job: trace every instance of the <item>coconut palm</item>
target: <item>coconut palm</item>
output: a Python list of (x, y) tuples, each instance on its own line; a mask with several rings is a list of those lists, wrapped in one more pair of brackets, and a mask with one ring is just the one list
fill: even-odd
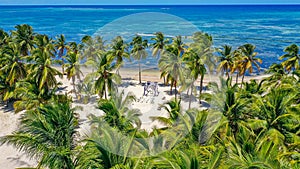
[(138, 109), (129, 109), (128, 107), (131, 103), (131, 102), (135, 100), (135, 96), (131, 93), (128, 93), (124, 98), (124, 92), (123, 90), (120, 94), (116, 93), (112, 94), (109, 100), (105, 100), (105, 99), (100, 100), (98, 104), (98, 108), (103, 111), (104, 111), (105, 115), (100, 118), (102, 118), (112, 127), (118, 128), (121, 131), (129, 131), (133, 129), (135, 127), (139, 128), (141, 126), (141, 122), (139, 118), (141, 114), (140, 110)]
[(182, 113), (181, 102), (181, 100), (173, 99), (172, 100), (165, 103), (160, 107), (167, 111), (168, 115), (168, 117), (155, 116), (151, 117), (152, 121), (157, 120), (162, 123), (168, 127), (172, 127), (172, 125), (174, 125), (179, 118)]
[(151, 159), (150, 158), (151, 167), (148, 168), (163, 168), (178, 169), (176, 168), (185, 169), (197, 169), (201, 168), (214, 169), (221, 168), (222, 164), (222, 159), (223, 149), (221, 148), (215, 151), (216, 147), (212, 146), (202, 146), (193, 142), (189, 142), (189, 140), (184, 140), (189, 143), (183, 147), (180, 146), (180, 145), (173, 149), (167, 152), (165, 152)]
[(32, 52), (32, 56), (31, 56), (26, 59), (30, 62), (29, 67), (29, 72), (28, 77), (32, 79), (34, 79), (34, 81), (38, 86), (39, 89), (42, 93), (47, 91), (55, 87), (57, 87), (58, 83), (58, 82), (55, 76), (57, 75), (61, 77), (62, 77), (62, 75), (59, 71), (52, 67), (52, 61), (51, 56), (53, 56), (53, 53), (48, 49), (52, 49), (52, 47), (50, 43), (44, 43), (45, 42), (47, 38), (43, 37), (42, 36), (42, 40), (44, 44), (38, 48), (33, 50)]
[[(188, 49), (188, 51), (183, 55), (183, 59), (185, 64), (188, 68), (191, 71), (189, 72), (192, 77), (191, 93), (193, 90), (193, 84), (198, 78), (200, 75), (200, 88), (202, 89), (203, 82), (204, 76), (206, 72), (206, 69), (204, 64), (202, 63), (201, 56), (196, 53), (193, 49)], [(199, 95), (200, 102), (201, 104), (201, 91)]]
[(132, 47), (131, 52), (130, 52), (134, 59), (138, 60), (139, 64), (139, 82), (141, 85), (141, 60), (146, 58), (148, 55), (147, 51), (146, 53), (146, 49), (148, 46), (148, 42), (147, 40), (143, 40), (141, 36), (137, 35), (132, 39), (132, 42), (130, 43)]
[(214, 70), (215, 66), (215, 58), (213, 54), (213, 50), (212, 47), (213, 41), (212, 36), (206, 33), (201, 32), (197, 32), (193, 34), (193, 43), (190, 44), (190, 48), (198, 55), (194, 55), (194, 62), (198, 62), (198, 66), (196, 68), (200, 76), (200, 83), (199, 100), (201, 104), (201, 98), (203, 87), (203, 82), (206, 71), (212, 72)]
[(181, 36), (177, 36), (173, 38), (173, 42), (169, 45), (167, 46), (166, 47), (160, 59), (159, 60), (158, 67), (160, 68), (161, 72), (161, 77), (167, 76), (167, 82), (171, 81), (170, 95), (171, 93), (172, 95), (172, 88), (174, 85), (175, 91), (175, 99), (177, 96), (177, 88), (179, 80), (183, 81), (182, 78), (184, 78), (183, 56), (184, 53), (187, 47), (182, 40)]
[(219, 49), (218, 52), (220, 54), (218, 70), (220, 72), (221, 70), (224, 75), (225, 73), (228, 79), (229, 77), (229, 73), (230, 73), (234, 63), (233, 56), (232, 47), (228, 45), (224, 45), (223, 48), (223, 50)]
[(231, 72), (231, 74), (235, 72), (236, 72), (236, 84), (238, 84), (238, 80), (240, 75), (241, 75), (242, 69), (243, 68), (242, 61), (241, 52), (238, 50), (234, 50), (233, 53), (233, 64), (231, 70), (230, 74)]
[(173, 46), (168, 46), (168, 47), (161, 57), (159, 61), (158, 67), (160, 68), (161, 72), (161, 77), (166, 76), (167, 76), (167, 81), (171, 81), (171, 92), (170, 92), (172, 95), (172, 88), (174, 85), (175, 89), (175, 99), (177, 96), (177, 88), (179, 80), (183, 78), (183, 61), (182, 57), (178, 54), (179, 50), (177, 49), (172, 45)]
[(259, 72), (260, 70), (260, 66), (258, 65), (262, 63), (262, 60), (260, 58), (256, 58), (257, 52), (254, 51), (256, 47), (257, 46), (255, 46), (251, 44), (245, 44), (239, 47), (240, 52), (239, 52), (241, 59), (240, 63), (242, 67), (242, 71), (240, 72), (242, 75), (242, 79), (241, 86), (242, 86), (244, 79), (245, 74), (247, 70), (251, 74), (253, 71), (253, 66), (254, 64)]
[(81, 45), (83, 44), (78, 44), (75, 42), (69, 42), (67, 46), (69, 51), (71, 51), (75, 53), (79, 53), (79, 49), (80, 51), (83, 46)]
[(2, 71), (0, 73), (0, 96), (2, 101), (7, 101), (7, 105), (8, 104), (10, 100), (14, 98), (15, 84), (11, 85), (6, 81), (7, 77), (7, 76), (5, 73), (4, 75)]
[(7, 32), (6, 32), (2, 29), (0, 29), (0, 49), (5, 45), (9, 44), (7, 43), (11, 41), (11, 38)]
[(217, 59), (213, 54), (214, 51), (215, 53), (215, 49), (213, 48), (212, 47), (213, 43), (213, 39), (212, 36), (206, 33), (202, 32), (195, 32), (192, 37), (193, 41), (194, 42), (190, 44), (190, 48), (191, 48), (200, 56), (202, 61), (205, 65), (206, 66), (208, 71), (211, 72), (212, 72), (215, 70)]
[(283, 61), (282, 64), (288, 72), (289, 72), (294, 69), (299, 69), (300, 67), (300, 60), (299, 47), (295, 44), (291, 44), (291, 45), (285, 48), (284, 51), (288, 54), (285, 54), (279, 57), (280, 60), (287, 59)]
[(76, 168), (80, 169), (85, 168), (112, 168), (110, 169), (117, 168), (135, 168), (133, 165), (133, 161), (127, 155), (131, 149), (134, 143), (134, 141), (131, 137), (127, 137), (122, 135), (114, 128), (109, 127), (107, 123), (99, 120), (92, 117), (91, 122), (91, 134), (84, 140), (84, 146), (81, 147), (75, 161), (76, 161)]
[(181, 36), (176, 36), (175, 39), (174, 37), (171, 45), (175, 51), (173, 51), (174, 55), (175, 53), (179, 56), (181, 56), (185, 50), (187, 46), (186, 45), (183, 41)]
[[(164, 34), (161, 32), (156, 32), (154, 38), (151, 38), (151, 40), (155, 41), (151, 44), (152, 48), (152, 56), (158, 56), (159, 59), (165, 47), (165, 45), (169, 43), (169, 40), (167, 39), (165, 39)], [(166, 80), (164, 75), (163, 80), (164, 78), (164, 84), (166, 84)]]
[(97, 57), (97, 53), (99, 53), (101, 51), (105, 52), (105, 48), (103, 38), (99, 36), (92, 37), (87, 35), (88, 36), (84, 36), (81, 41), (82, 45), (82, 48), (83, 52), (82, 57), (87, 58), (87, 59), (91, 58), (95, 60)]
[(6, 81), (10, 84), (8, 85), (12, 85), (17, 82), (17, 81), (25, 78), (27, 74), (24, 62), (21, 61), (24, 60), (24, 57), (22, 57), (20, 51), (20, 47), (18, 44), (14, 43), (10, 43), (9, 45), (3, 48), (1, 53), (2, 55), (0, 59), (0, 61), (3, 65), (3, 67), (1, 67), (1, 71), (5, 72), (7, 74), (6, 79)]
[(281, 85), (282, 80), (285, 78), (287, 78), (287, 73), (286, 73), (283, 65), (282, 64), (278, 64), (274, 63), (275, 64), (272, 64), (266, 72), (266, 73), (270, 74), (270, 76), (264, 79), (263, 79), (265, 86), (269, 86), (270, 88), (275, 87), (277, 87), (280, 83)]
[(284, 167), (280, 165), (280, 161), (278, 159), (278, 155), (280, 154), (278, 145), (274, 144), (273, 141), (268, 141), (264, 143), (261, 147), (258, 147), (258, 144), (251, 138), (251, 134), (244, 134), (247, 132), (242, 132), (244, 133), (240, 133), (240, 138), (244, 138), (237, 141), (236, 142), (233, 138), (229, 138), (230, 142), (228, 145), (227, 149), (228, 153), (228, 159), (226, 159), (225, 163), (224, 168), (255, 168), (268, 169), (270, 168), (275, 169), (284, 168)]
[(64, 54), (66, 49), (68, 49), (67, 43), (64, 35), (62, 34), (58, 36), (55, 41), (54, 46), (57, 51), (59, 59), (61, 59), (62, 63), (62, 72), (64, 75), (64, 61), (63, 56)]
[(283, 84), (278, 87), (270, 89), (269, 93), (264, 96), (259, 96), (259, 95), (255, 97), (255, 101), (251, 108), (254, 110), (255, 114), (254, 114), (260, 121), (261, 126), (255, 126), (262, 128), (260, 135), (266, 139), (272, 135), (272, 134), (276, 133), (274, 139), (282, 139), (276, 136), (284, 137), (283, 141), (290, 144), (297, 140), (299, 140), (300, 138), (296, 133), (299, 131), (299, 127), (300, 117), (298, 112), (300, 111), (299, 106), (295, 105), (298, 101), (299, 93), (298, 89), (291, 85)]
[(39, 89), (37, 84), (32, 80), (33, 81), (27, 80), (23, 80), (16, 83), (15, 88), (13, 93), (13, 97), (17, 100), (13, 103), (14, 111), (17, 113), (23, 110), (31, 110), (41, 105), (41, 104), (45, 104), (51, 100), (55, 94), (56, 89), (41, 93), (41, 91)]
[(27, 56), (32, 49), (33, 49), (34, 45), (33, 38), (34, 40), (34, 34), (33, 29), (30, 25), (25, 24), (19, 25), (18, 25), (14, 27), (18, 30), (12, 31), (12, 36), (14, 41), (20, 45), (20, 52), (22, 56)]
[(163, 51), (164, 48), (167, 43), (168, 45), (169, 40), (167, 39), (165, 39), (164, 34), (161, 32), (157, 32), (153, 35), (155, 35), (155, 37), (150, 39), (154, 41), (151, 45), (152, 47), (152, 54), (153, 56), (157, 56), (159, 57)]
[(75, 82), (76, 78), (80, 80), (80, 76), (83, 76), (83, 74), (80, 69), (80, 64), (79, 60), (80, 56), (79, 53), (76, 53), (69, 51), (64, 59), (65, 58), (67, 62), (63, 67), (67, 67), (66, 68), (65, 72), (66, 70), (68, 80), (72, 79), (73, 91), (74, 89), (75, 95), (76, 93)]
[(245, 128), (244, 123), (243, 125), (243, 120), (245, 117), (244, 111), (246, 110), (248, 104), (249, 106), (249, 102), (247, 99), (243, 99), (239, 93), (237, 92), (238, 88), (237, 84), (232, 85), (232, 78), (225, 80), (221, 78), (221, 85), (219, 86), (218, 84), (214, 82), (209, 84), (209, 87), (211, 91), (212, 89), (213, 94), (207, 94), (205, 98), (211, 105), (213, 111), (222, 113), (221, 118), (219, 124), (220, 124), (219, 133), (223, 138), (225, 136), (224, 135), (237, 137), (235, 136), (238, 134), (239, 128)]
[(123, 63), (123, 58), (125, 58), (129, 59), (130, 57), (129, 53), (127, 52), (127, 48), (128, 46), (123, 40), (121, 36), (117, 36), (116, 38), (112, 40), (111, 49), (112, 50), (108, 51), (108, 55), (110, 55), (114, 58), (116, 58), (117, 71), (117, 74), (119, 74), (119, 70)]
[(113, 91), (117, 91), (117, 86), (120, 82), (121, 80), (120, 76), (115, 73), (111, 72), (116, 68), (116, 65), (112, 64), (113, 58), (108, 55), (108, 53), (103, 53), (99, 52), (98, 54), (97, 52), (97, 58), (95, 58), (96, 60), (91, 59), (87, 61), (87, 64), (89, 64), (95, 67), (96, 67), (96, 72), (94, 72), (90, 73), (86, 76), (85, 81), (93, 81), (95, 78), (94, 89), (95, 91), (99, 96), (101, 99), (104, 95), (105, 99), (107, 99), (107, 93), (111, 93)]
[(22, 116), (20, 120), (20, 125), (18, 129), (11, 134), (0, 138), (2, 144), (6, 143), (14, 146), (29, 155), (29, 157), (34, 158), (38, 160), (38, 164), (37, 168), (45, 167), (46, 168), (63, 168), (72, 169), (74, 168), (73, 157), (73, 151), (76, 145), (75, 138), (79, 122), (75, 114), (74, 109), (70, 108), (70, 102), (59, 103), (56, 102), (40, 106), (35, 109), (27, 111)]
[(45, 52), (49, 54), (50, 57), (55, 57), (55, 47), (53, 43), (53, 40), (46, 35), (38, 34), (34, 37), (34, 41), (35, 47), (34, 49), (40, 49), (40, 50)]

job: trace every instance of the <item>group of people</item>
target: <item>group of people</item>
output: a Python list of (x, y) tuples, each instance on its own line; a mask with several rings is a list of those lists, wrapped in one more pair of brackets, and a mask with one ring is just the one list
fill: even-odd
[(147, 81), (144, 86), (144, 92), (143, 96), (148, 96), (149, 93), (153, 93), (155, 95), (153, 96), (157, 96), (159, 95), (158, 88), (158, 84), (157, 82), (153, 82)]

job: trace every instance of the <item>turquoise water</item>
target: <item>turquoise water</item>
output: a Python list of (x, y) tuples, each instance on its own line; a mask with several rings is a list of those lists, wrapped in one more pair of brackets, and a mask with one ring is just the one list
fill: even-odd
[[(236, 47), (245, 43), (251, 43), (257, 46), (257, 51), (264, 62), (262, 67), (267, 67), (274, 62), (278, 62), (277, 57), (283, 54), (283, 48), (293, 43), (300, 43), (300, 5), (275, 5), (273, 6), (261, 5), (251, 6), (0, 6), (0, 27), (7, 31), (12, 30), (15, 25), (24, 23), (32, 25), (35, 31), (40, 33), (44, 33), (54, 37), (59, 34), (65, 34), (68, 41), (78, 41), (85, 35), (93, 35), (100, 28), (118, 18), (132, 14), (144, 12), (160, 12), (174, 15), (184, 19), (195, 25), (199, 30), (204, 31), (212, 35), (214, 39), (214, 45), (218, 47), (225, 44), (229, 44)], [(145, 66), (151, 67), (156, 60), (152, 58), (144, 61)], [(132, 62), (126, 66), (136, 66), (136, 62)], [(145, 22), (146, 27), (152, 27), (151, 23)], [(185, 33), (184, 25), (178, 29)], [(161, 29), (166, 29), (167, 21), (164, 25)], [(146, 31), (138, 33), (154, 33)], [(122, 28), (117, 32), (122, 34)], [(159, 24), (154, 28), (160, 29)], [(136, 29), (133, 25), (131, 29)]]

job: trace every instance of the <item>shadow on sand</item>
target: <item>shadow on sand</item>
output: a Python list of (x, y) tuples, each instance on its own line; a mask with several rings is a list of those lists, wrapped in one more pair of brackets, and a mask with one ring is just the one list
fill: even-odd
[(5, 113), (14, 111), (13, 103), (15, 103), (11, 101), (9, 102), (1, 102), (0, 105), (0, 110), (4, 112)]

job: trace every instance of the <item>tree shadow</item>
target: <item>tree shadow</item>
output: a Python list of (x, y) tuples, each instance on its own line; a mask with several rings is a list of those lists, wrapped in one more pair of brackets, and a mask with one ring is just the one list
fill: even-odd
[(203, 100), (201, 100), (201, 107), (208, 108), (210, 108), (210, 104)]
[(16, 157), (7, 157), (7, 160), (11, 160), (9, 161), (14, 162), (19, 166), (29, 166), (31, 165), (27, 162), (23, 160), (21, 160), (21, 157), (25, 154), (20, 155), (22, 156)]
[(65, 89), (69, 86), (64, 86), (66, 87), (58, 87), (58, 90), (57, 88), (56, 92), (60, 92), (65, 91)]
[[(122, 81), (122, 84), (119, 85), (119, 87), (129, 88), (127, 87), (131, 86), (135, 86), (137, 85), (133, 82), (129, 81), (130, 80), (129, 78), (127, 82), (127, 79), (126, 81)], [(122, 78), (122, 80), (123, 80), (123, 79)], [(144, 85), (144, 84), (143, 83), (143, 85)]]
[[(172, 94), (170, 90), (165, 91), (163, 92), (170, 96), (175, 96), (175, 89), (172, 89)], [(176, 89), (177, 93), (177, 97), (178, 96), (182, 94), (177, 90)]]
[(10, 101), (6, 103), (2, 102), (0, 104), (0, 110), (4, 112), (5, 113), (14, 111), (13, 103), (15, 102), (12, 101)]
[[(190, 100), (190, 95), (185, 93), (186, 92), (182, 92), (180, 95), (182, 101), (187, 102), (189, 102)], [(191, 101), (194, 102), (197, 102), (198, 100), (196, 96), (192, 95), (191, 97)]]

